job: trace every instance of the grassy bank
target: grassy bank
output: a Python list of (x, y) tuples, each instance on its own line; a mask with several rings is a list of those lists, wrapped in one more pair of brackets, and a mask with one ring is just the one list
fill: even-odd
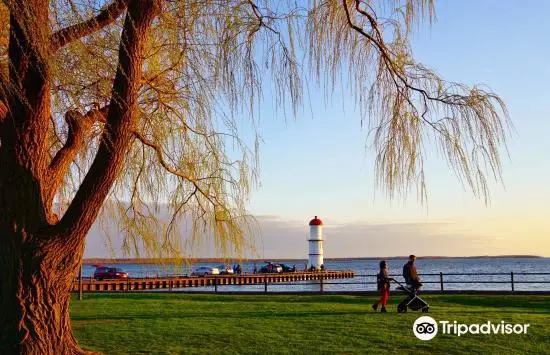
[(84, 302), (72, 301), (71, 314), (76, 336), (85, 348), (109, 354), (377, 354), (413, 353), (418, 354), (470, 354), (474, 353), (495, 354), (550, 354), (550, 296), (517, 296), (431, 295), (424, 297), (432, 306), (429, 315), (438, 320), (447, 320), (465, 323), (505, 322), (531, 324), (526, 335), (468, 335), (460, 337), (440, 334), (430, 341), (420, 341), (413, 335), (412, 324), (421, 313), (396, 314), (394, 309), (401, 296), (392, 296), (389, 314), (374, 313), (370, 307), (374, 297), (348, 296), (251, 296), (162, 294), (115, 294), (85, 295)]

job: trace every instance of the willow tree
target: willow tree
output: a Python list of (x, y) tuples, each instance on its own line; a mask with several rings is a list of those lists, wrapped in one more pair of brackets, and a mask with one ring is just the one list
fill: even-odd
[[(405, 193), (415, 186), (425, 196), (423, 164), (427, 141), (435, 142), (459, 178), (477, 195), (487, 198), (486, 175), (500, 179), (500, 155), (506, 139), (507, 113), (501, 99), (487, 89), (448, 82), (413, 59), (409, 45), (412, 26), (433, 19), (433, 0), (318, 0), (307, 3), (243, 0), (144, 0), (84, 1), (4, 0), (0, 8), (1, 23), (0, 44), (0, 305), (0, 354), (83, 354), (72, 334), (68, 311), (71, 285), (82, 257), (86, 235), (107, 201), (119, 201), (121, 221), (126, 227), (125, 246), (130, 250), (147, 249), (182, 252), (176, 223), (192, 220), (191, 238), (211, 230), (220, 245), (241, 246), (250, 233), (245, 207), (250, 188), (256, 179), (257, 150), (240, 139), (236, 128), (242, 117), (251, 117), (262, 102), (262, 89), (268, 84), (277, 103), (295, 113), (302, 103), (303, 80), (312, 80), (329, 92), (336, 83), (345, 82), (373, 136), (378, 180), (390, 194)], [(159, 221), (154, 206), (159, 202), (170, 205), (172, 219)]]

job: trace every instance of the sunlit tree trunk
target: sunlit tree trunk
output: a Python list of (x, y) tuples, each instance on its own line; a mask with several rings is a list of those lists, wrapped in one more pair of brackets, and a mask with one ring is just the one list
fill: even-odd
[(1, 232), (0, 251), (3, 255), (0, 265), (1, 291), (0, 306), (2, 310), (2, 320), (0, 324), (0, 354), (82, 354), (73, 335), (69, 315), (69, 306), (70, 292), (74, 278), (82, 253), (82, 243), (68, 244), (59, 239), (44, 243), (39, 241), (37, 237), (29, 234), (25, 228), (16, 228), (19, 230), (7, 230), (3, 219)]
[[(35, 0), (12, 4), (10, 47), (10, 84), (14, 89), (8, 99), (9, 112), (0, 126), (0, 204), (3, 208), (0, 214), (0, 354), (56, 355), (85, 353), (78, 345), (72, 333), (69, 312), (70, 291), (82, 257), (85, 237), (94, 222), (107, 195), (123, 166), (124, 158), (133, 139), (133, 128), (137, 115), (137, 93), (140, 83), (144, 44), (153, 19), (159, 10), (158, 0), (137, 0), (129, 2), (119, 52), (119, 65), (113, 85), (113, 98), (107, 110), (98, 111), (97, 115), (104, 115), (105, 126), (96, 158), (68, 210), (60, 220), (52, 212), (53, 197), (78, 149), (86, 126), (82, 121), (90, 119), (93, 115), (77, 117), (68, 114), (67, 119), (70, 129), (66, 145), (53, 159), (48, 155), (47, 137), (50, 114), (50, 77), (47, 59), (51, 50), (50, 32), (42, 24), (48, 24), (48, 0)], [(13, 15), (17, 10), (26, 13), (26, 17)]]

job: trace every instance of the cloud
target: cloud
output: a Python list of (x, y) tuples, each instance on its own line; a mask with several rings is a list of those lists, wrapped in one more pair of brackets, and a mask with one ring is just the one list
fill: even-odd
[[(484, 254), (481, 250), (487, 250), (494, 238), (484, 238), (464, 230), (462, 226), (451, 223), (417, 223), (395, 224), (353, 224), (326, 225), (324, 232), (324, 245), (325, 257), (356, 257), (408, 255), (412, 253), (420, 255), (438, 255), (455, 256)], [(294, 223), (288, 224), (281, 221), (275, 223), (269, 220), (264, 220), (259, 217), (263, 232), (259, 248), (267, 258), (286, 256), (291, 257), (306, 257), (308, 252), (308, 245), (306, 239), (309, 232), (307, 224), (296, 228)]]
[[(496, 238), (477, 235), (471, 230), (459, 224), (451, 223), (414, 223), (380, 224), (342, 223), (332, 222), (324, 226), (325, 245), (324, 245), (325, 257), (365, 257), (406, 255), (410, 254), (427, 255), (459, 256), (502, 253), (502, 250), (494, 248)], [(256, 216), (261, 232), (254, 239), (255, 252), (247, 251), (244, 256), (270, 259), (285, 258), (307, 258), (309, 227), (306, 221), (286, 220), (278, 216)], [(85, 257), (123, 257), (121, 250), (122, 241), (111, 224), (110, 231), (112, 237), (110, 242), (106, 239), (98, 226), (94, 225), (87, 239)], [(194, 257), (217, 257), (212, 240), (207, 240), (190, 254)]]

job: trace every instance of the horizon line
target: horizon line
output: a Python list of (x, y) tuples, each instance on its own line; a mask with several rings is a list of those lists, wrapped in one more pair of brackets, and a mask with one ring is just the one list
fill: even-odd
[[(166, 263), (173, 262), (216, 262), (232, 260), (237, 261), (262, 262), (271, 260), (288, 261), (307, 261), (307, 258), (290, 258), (286, 257), (276, 258), (250, 258), (228, 257), (202, 257), (180, 258), (102, 258), (96, 257), (94, 258), (83, 258), (82, 263), (86, 265), (106, 263), (125, 263), (129, 264), (133, 263), (140, 264)], [(515, 254), (505, 254), (501, 255), (486, 255), (464, 256), (444, 256), (440, 255), (426, 256), (420, 256), (416, 255), (417, 259), (462, 259), (485, 258), (548, 258), (547, 256), (523, 254), (513, 255)], [(330, 257), (324, 258), (324, 260), (331, 261), (373, 260), (377, 260), (384, 259), (388, 260), (407, 259), (408, 255), (403, 256), (351, 257)]]

